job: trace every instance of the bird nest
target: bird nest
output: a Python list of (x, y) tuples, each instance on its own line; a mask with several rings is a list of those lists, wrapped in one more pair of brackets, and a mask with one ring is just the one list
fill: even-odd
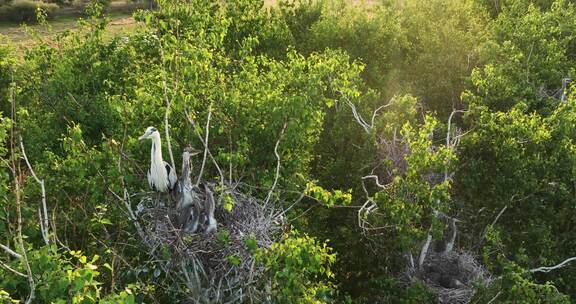
[[(260, 200), (235, 190), (218, 190), (212, 185), (206, 185), (214, 195), (216, 205), (214, 216), (218, 223), (218, 231), (211, 233), (206, 232), (206, 217), (200, 221), (199, 229), (194, 233), (187, 232), (178, 226), (179, 211), (174, 207), (175, 203), (167, 203), (168, 199), (157, 199), (152, 196), (145, 196), (138, 206), (137, 213), (141, 221), (140, 235), (144, 244), (148, 247), (150, 255), (166, 274), (166, 277), (173, 278), (176, 287), (188, 297), (184, 303), (210, 303), (243, 302), (249, 299), (257, 302), (265, 297), (262, 288), (264, 268), (257, 264), (253, 255), (254, 247), (268, 247), (279, 238), (283, 227), (281, 213), (273, 204), (267, 204)], [(207, 192), (195, 187), (194, 200), (201, 204), (206, 200)], [(224, 202), (230, 202), (230, 197), (234, 205), (230, 211), (223, 209)]]
[(429, 288), (437, 297), (439, 303), (462, 304), (466, 304), (470, 302), (478, 286), (488, 287), (491, 283), (492, 279), (488, 271), (480, 264), (476, 260), (469, 252), (463, 251), (453, 251), (446, 253), (430, 253), (421, 267), (409, 269), (408, 276), (412, 281), (419, 281)]

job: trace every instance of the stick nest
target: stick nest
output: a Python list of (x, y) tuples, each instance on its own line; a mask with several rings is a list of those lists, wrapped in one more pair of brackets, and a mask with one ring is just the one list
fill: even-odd
[[(164, 203), (167, 199), (154, 199), (154, 194), (145, 196), (138, 206), (137, 212), (141, 220), (141, 237), (144, 244), (148, 247), (150, 255), (161, 267), (167, 278), (171, 278), (177, 289), (187, 295), (186, 303), (213, 303), (242, 302), (249, 300), (258, 302), (264, 299), (265, 295), (262, 286), (265, 281), (263, 268), (256, 263), (249, 243), (256, 244), (260, 247), (268, 247), (280, 237), (283, 227), (281, 212), (272, 204), (266, 204), (259, 199), (242, 193), (236, 189), (218, 190), (212, 185), (208, 185), (214, 194), (216, 202), (215, 217), (218, 222), (218, 232), (210, 234), (205, 233), (205, 222), (201, 219), (199, 232), (186, 234), (177, 224), (178, 212), (172, 203)], [(198, 200), (201, 206), (206, 198), (203, 190), (195, 188), (194, 200)], [(222, 207), (226, 196), (231, 197), (234, 203), (232, 210), (228, 211)]]
[(412, 281), (416, 280), (421, 282), (431, 290), (437, 297), (439, 303), (462, 304), (470, 303), (473, 296), (478, 285), (488, 287), (493, 280), (490, 274), (481, 264), (477, 262), (473, 255), (465, 251), (452, 251), (447, 253), (430, 253), (421, 268), (409, 269), (408, 276)]

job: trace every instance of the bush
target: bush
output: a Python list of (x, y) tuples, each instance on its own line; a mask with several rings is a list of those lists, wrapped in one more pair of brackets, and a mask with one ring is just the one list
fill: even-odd
[(37, 9), (41, 9), (47, 13), (51, 14), (60, 7), (54, 3), (45, 3), (40, 1), (26, 0), (16, 0), (8, 4), (0, 7), (0, 20), (5, 20), (15, 22), (32, 22), (36, 20), (36, 13)]
[(334, 276), (331, 270), (331, 266), (334, 262), (336, 257), (326, 243), (322, 243), (306, 235), (301, 236), (297, 231), (291, 231), (283, 241), (275, 243), (269, 248), (261, 248), (256, 253), (256, 260), (262, 262), (272, 278), (270, 286), (275, 303), (319, 304), (329, 302), (334, 287), (330, 281)]

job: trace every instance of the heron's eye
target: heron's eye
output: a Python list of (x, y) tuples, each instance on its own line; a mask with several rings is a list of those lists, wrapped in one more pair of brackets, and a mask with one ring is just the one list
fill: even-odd
[(153, 132), (156, 132), (158, 130), (155, 128), (151, 128), (152, 133)]

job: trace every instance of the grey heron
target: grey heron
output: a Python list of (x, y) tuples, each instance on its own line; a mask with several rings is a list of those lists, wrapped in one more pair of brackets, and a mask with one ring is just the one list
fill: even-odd
[(149, 185), (153, 191), (163, 192), (167, 192), (173, 189), (177, 181), (176, 173), (170, 165), (162, 159), (161, 135), (155, 127), (148, 127), (143, 135), (139, 137), (139, 140), (150, 139), (152, 140), (151, 155), (151, 163), (147, 175)]
[(206, 198), (205, 201), (205, 207), (204, 207), (206, 214), (207, 222), (207, 226), (205, 231), (208, 235), (209, 234), (217, 232), (217, 222), (214, 216), (215, 206), (214, 197), (212, 192), (207, 184), (203, 184), (204, 186)]
[[(177, 209), (180, 213), (178, 224), (188, 232), (193, 233), (197, 230), (200, 216), (200, 207), (190, 177), (191, 166), (190, 157), (198, 154), (202, 151), (192, 148), (185, 148), (182, 155), (182, 166), (181, 175), (175, 188), (174, 194), (177, 201)], [(188, 218), (193, 217), (187, 226)]]

